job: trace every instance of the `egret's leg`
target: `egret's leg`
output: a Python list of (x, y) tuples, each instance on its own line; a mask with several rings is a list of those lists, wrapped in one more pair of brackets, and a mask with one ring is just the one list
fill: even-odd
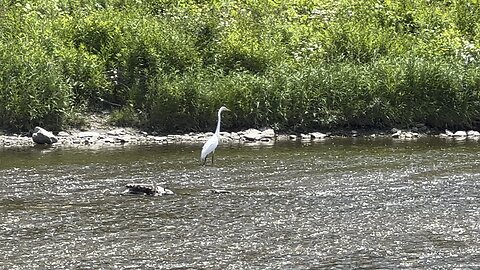
[(212, 166), (214, 162), (214, 152), (212, 152)]

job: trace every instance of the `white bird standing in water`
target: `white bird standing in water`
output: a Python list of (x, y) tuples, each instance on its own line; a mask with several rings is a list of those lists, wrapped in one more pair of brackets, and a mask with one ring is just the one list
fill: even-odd
[(207, 160), (207, 156), (211, 154), (212, 158), (212, 163), (213, 165), (214, 154), (215, 150), (218, 145), (220, 139), (220, 135), (221, 115), (222, 111), (230, 111), (229, 109), (224, 106), (223, 106), (219, 109), (218, 114), (218, 119), (216, 129), (214, 135), (203, 145), (201, 153), (201, 160), (203, 165), (205, 165)]

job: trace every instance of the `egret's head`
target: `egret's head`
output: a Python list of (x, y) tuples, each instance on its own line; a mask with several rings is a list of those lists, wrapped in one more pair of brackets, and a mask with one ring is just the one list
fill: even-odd
[(219, 109), (219, 112), (226, 111), (230, 111), (227, 107), (223, 106)]

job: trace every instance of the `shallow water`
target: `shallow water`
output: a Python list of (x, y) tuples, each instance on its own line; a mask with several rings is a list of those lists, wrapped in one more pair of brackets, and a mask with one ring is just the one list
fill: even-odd
[[(198, 159), (201, 146), (137, 146), (99, 150), (85, 149), (28, 148), (0, 149), (0, 269), (127, 269), (131, 268), (154, 269), (344, 269), (359, 268), (472, 269), (480, 267), (480, 143), (473, 141), (448, 141), (437, 138), (426, 138), (414, 141), (398, 142), (388, 139), (332, 139), (312, 144), (278, 143), (273, 146), (222, 145), (216, 154), (214, 166), (199, 166)], [(153, 182), (173, 190), (177, 195), (158, 197), (120, 195), (125, 185), (132, 182)], [(231, 194), (212, 194), (211, 189), (228, 189)]]

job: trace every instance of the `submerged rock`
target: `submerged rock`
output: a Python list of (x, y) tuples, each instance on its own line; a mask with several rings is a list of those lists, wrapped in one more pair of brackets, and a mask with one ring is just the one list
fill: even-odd
[(224, 189), (214, 189), (210, 191), (214, 194), (229, 194), (232, 192)]
[(137, 183), (133, 183), (131, 184), (127, 184), (126, 187), (127, 189), (121, 194), (136, 194), (154, 196), (172, 195), (175, 193), (174, 192), (168, 189), (158, 186), (154, 183), (150, 184)]

